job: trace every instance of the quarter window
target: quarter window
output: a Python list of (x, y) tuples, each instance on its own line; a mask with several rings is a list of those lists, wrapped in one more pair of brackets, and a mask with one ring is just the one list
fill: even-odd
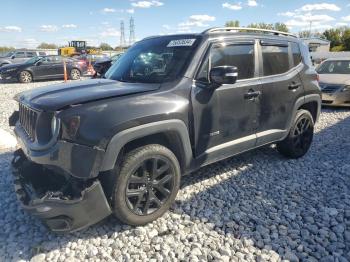
[(263, 68), (263, 75), (266, 76), (281, 74), (286, 72), (290, 69), (289, 68), (288, 47), (286, 46), (262, 45)]
[(291, 44), (292, 54), (294, 63), (294, 67), (295, 66), (299, 65), (302, 61), (300, 49), (298, 44), (293, 42)]
[(210, 56), (210, 64), (208, 59), (203, 63), (196, 78), (198, 81), (209, 82), (208, 80), (210, 68), (221, 66), (233, 66), (237, 67), (238, 71), (238, 79), (248, 79), (254, 77), (255, 68), (254, 45), (247, 44), (249, 45), (221, 45), (215, 46), (211, 49)]

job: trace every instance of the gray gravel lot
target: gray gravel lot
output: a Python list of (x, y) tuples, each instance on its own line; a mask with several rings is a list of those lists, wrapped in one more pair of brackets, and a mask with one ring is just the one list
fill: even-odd
[[(135, 228), (123, 225), (112, 217), (100, 224), (91, 227), (83, 231), (65, 235), (56, 235), (50, 232), (35, 219), (23, 212), (16, 199), (9, 170), (11, 152), (0, 151), (0, 261), (17, 261), (21, 259), (37, 261), (72, 261), (79, 260), (102, 261), (143, 261), (147, 260), (160, 261), (201, 261), (205, 260), (224, 261), (350, 261), (350, 109), (323, 109), (311, 150), (305, 157), (299, 160), (288, 160), (279, 155), (271, 145), (206, 167), (183, 179), (182, 186), (176, 201), (171, 210), (158, 220), (146, 226)], [(17, 105), (9, 99), (19, 91), (49, 84), (46, 81), (29, 85), (13, 84), (0, 84), (0, 128), (11, 131), (7, 123), (7, 119)]]

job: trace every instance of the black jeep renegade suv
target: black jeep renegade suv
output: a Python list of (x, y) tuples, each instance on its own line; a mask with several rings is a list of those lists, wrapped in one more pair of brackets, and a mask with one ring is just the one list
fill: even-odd
[(321, 98), (315, 71), (312, 67), (307, 47), (296, 37), (282, 32), (231, 28), (214, 28), (198, 34), (163, 36), (147, 38), (135, 44), (109, 69), (104, 78), (38, 88), (18, 94), (19, 111), (14, 113), (10, 120), (15, 127), (15, 132), (21, 149), (17, 150), (12, 163), (16, 192), (25, 209), (43, 220), (52, 231), (74, 231), (98, 222), (112, 213), (123, 222), (133, 225), (142, 225), (154, 220), (166, 212), (174, 200), (179, 189), (181, 176), (209, 164), (267, 144), (277, 143), (277, 150), (287, 157), (299, 158), (308, 151), (313, 137), (314, 125), (320, 112)]

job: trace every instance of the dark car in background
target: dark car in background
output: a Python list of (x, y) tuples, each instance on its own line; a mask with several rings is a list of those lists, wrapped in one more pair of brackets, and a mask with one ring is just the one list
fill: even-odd
[(93, 77), (94, 78), (102, 77), (115, 62), (118, 61), (123, 54), (122, 52), (111, 57), (106, 58), (96, 61), (93, 66), (95, 73)]
[(83, 55), (75, 56), (74, 55), (74, 59), (78, 61), (83, 64), (83, 63), (87, 66), (88, 66), (90, 62), (93, 66), (97, 61), (104, 59), (107, 59), (108, 57), (107, 55), (101, 54), (81, 54)]
[(0, 57), (0, 67), (10, 64), (13, 64), (22, 63), (34, 57), (39, 56), (46, 56), (46, 53), (42, 51), (28, 50), (14, 50), (16, 51), (11, 51), (6, 54), (5, 55)]
[(73, 80), (78, 80), (81, 76), (86, 70), (86, 66), (73, 59), (69, 58), (64, 58), (60, 56), (37, 56), (21, 64), (7, 65), (0, 68), (0, 79), (7, 80), (17, 80), (22, 83), (28, 83), (36, 80), (57, 79), (63, 79), (64, 75), (64, 71), (63, 58), (66, 62), (66, 65), (68, 77)]
[(322, 104), (332, 106), (345, 106), (350, 107), (350, 58), (336, 58), (332, 59), (328, 59), (321, 64), (317, 69), (319, 75), (321, 91), (322, 91)]

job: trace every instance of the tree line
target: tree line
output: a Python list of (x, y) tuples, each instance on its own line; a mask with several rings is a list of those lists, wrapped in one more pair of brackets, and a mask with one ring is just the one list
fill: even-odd
[[(90, 47), (92, 48), (99, 49), (103, 51), (108, 51), (119, 50), (119, 47), (117, 47), (113, 48), (112, 46), (107, 43), (102, 43), (97, 47)], [(57, 49), (63, 46), (59, 46), (53, 43), (48, 43), (44, 42), (42, 43), (35, 48), (40, 49)], [(10, 46), (0, 46), (0, 55), (2, 52), (2, 54), (15, 50), (15, 48)], [(23, 48), (26, 49), (28, 48)]]
[[(312, 33), (309, 31), (302, 31), (298, 33), (300, 38), (305, 38), (316, 37), (330, 41), (331, 51), (335, 52), (344, 51), (350, 51), (350, 27), (344, 26), (343, 27), (328, 29), (323, 32), (316, 32)], [(268, 23), (251, 23), (245, 27), (252, 28), (257, 28), (262, 29), (275, 30), (285, 32), (289, 32), (287, 25), (283, 23), (274, 23), (276, 24)], [(227, 27), (240, 27), (240, 22), (237, 20), (227, 21), (225, 25)]]
[[(350, 51), (350, 27), (345, 26), (337, 28), (328, 29), (323, 32), (316, 32), (312, 33), (309, 31), (302, 31), (298, 33), (299, 37), (304, 38), (316, 37), (330, 41), (331, 51), (335, 52), (344, 51)], [(286, 24), (277, 22), (273, 24), (271, 23), (251, 23), (245, 27), (273, 30), (285, 32), (289, 32), (288, 26)], [(107, 43), (102, 43), (97, 47), (91, 47), (96, 49), (100, 49), (103, 51), (111, 51), (121, 49), (118, 46), (114, 48)], [(60, 47), (58, 45), (51, 43), (46, 43), (44, 42), (37, 46), (38, 49), (57, 49)], [(225, 27), (240, 27), (240, 22), (237, 20), (232, 20), (225, 23)], [(5, 53), (11, 51), (15, 49), (14, 47), (0, 46), (0, 53)]]

